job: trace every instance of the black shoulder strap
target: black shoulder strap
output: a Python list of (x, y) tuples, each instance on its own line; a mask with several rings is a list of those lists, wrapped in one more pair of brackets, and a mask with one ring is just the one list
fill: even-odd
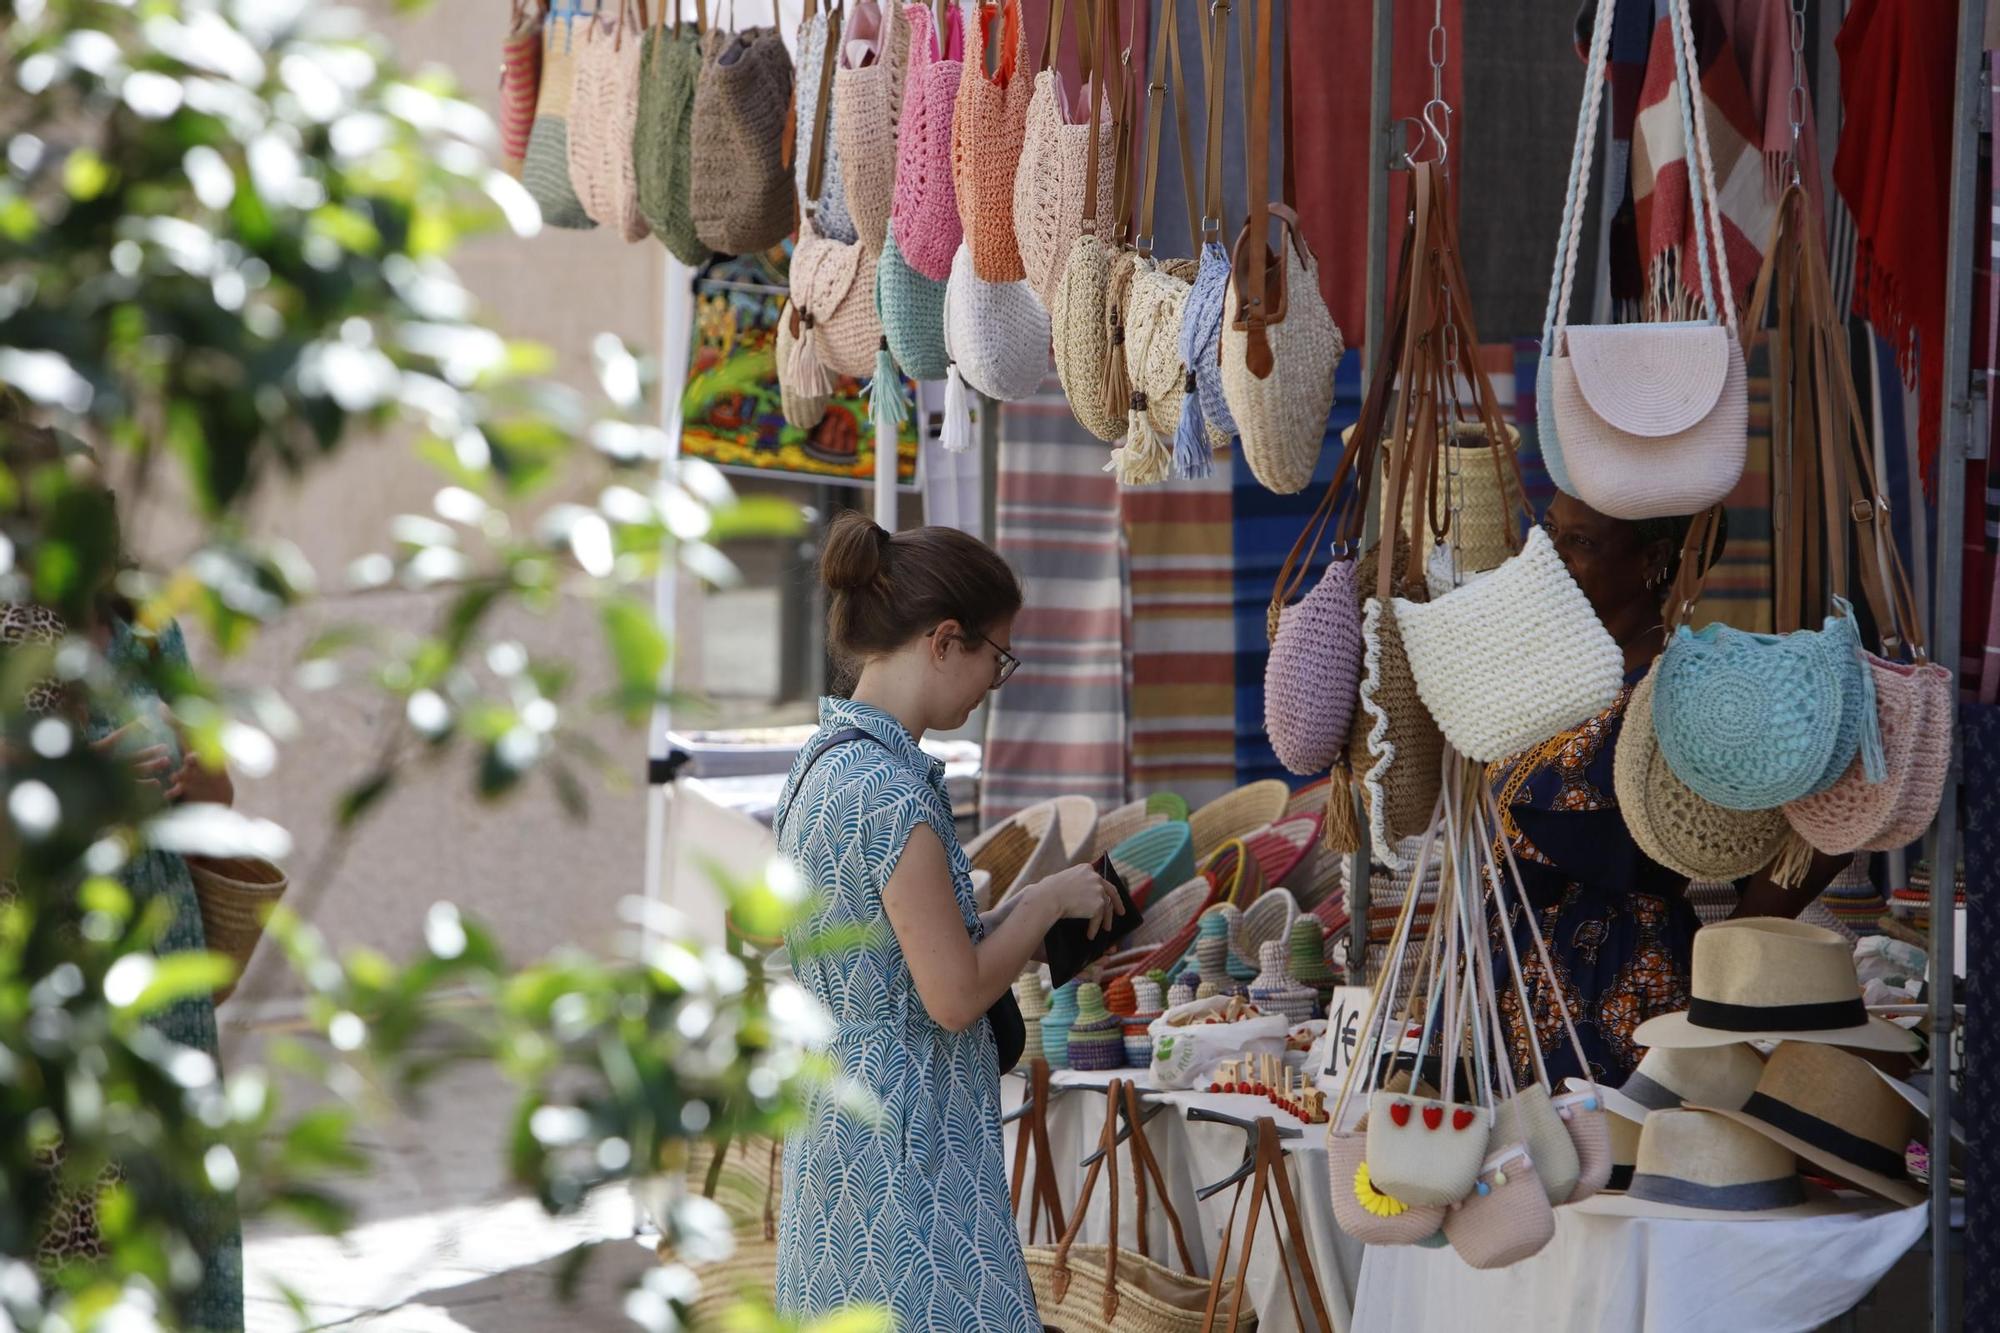
[[(838, 746), (857, 740), (869, 741), (887, 748), (880, 739), (862, 728), (852, 726), (843, 729), (826, 738), (811, 755), (792, 784), (791, 797), (795, 799), (813, 768), (825, 755)], [(775, 813), (773, 820), (774, 831), (779, 830), (790, 807), (789, 802)]]

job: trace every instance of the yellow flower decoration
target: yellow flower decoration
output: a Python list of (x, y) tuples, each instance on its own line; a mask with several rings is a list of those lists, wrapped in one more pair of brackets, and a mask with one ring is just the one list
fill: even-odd
[(1369, 1213), (1379, 1217), (1388, 1218), (1397, 1216), (1408, 1210), (1408, 1204), (1374, 1188), (1371, 1182), (1367, 1162), (1364, 1160), (1357, 1165), (1353, 1180), (1353, 1188), (1357, 1202)]

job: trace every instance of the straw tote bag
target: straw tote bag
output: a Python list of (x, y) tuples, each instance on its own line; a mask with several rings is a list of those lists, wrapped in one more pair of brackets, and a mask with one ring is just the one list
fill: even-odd
[[(1126, 163), (1130, 122), (1125, 105), (1122, 68), (1107, 59), (1094, 66), (1091, 83), (1091, 134), (1088, 140), (1081, 232), (1066, 256), (1050, 309), (1053, 356), (1059, 378), (1074, 418), (1097, 438), (1108, 442), (1122, 440), (1128, 427), (1129, 388), (1114, 393), (1111, 378), (1113, 308), (1110, 296), (1111, 268), (1123, 247), (1117, 232), (1127, 185)], [(1101, 149), (1108, 146), (1113, 156), (1113, 195), (1109, 208), (1099, 187)], [(1099, 49), (1109, 51), (1117, 36), (1110, 5), (1100, 11)]]
[(757, 254), (779, 244), (793, 231), (796, 217), (792, 176), (783, 159), (784, 126), (793, 95), (793, 66), (776, 27), (752, 27), (736, 33), (719, 28), (708, 33), (694, 101), (690, 154), (691, 176), (690, 203), (698, 238), (718, 254)]
[[(1099, 1140), (1101, 1154), (1091, 1162), (1062, 1238), (1053, 1246), (1027, 1246), (1023, 1252), (1041, 1318), (1071, 1333), (1198, 1333), (1205, 1328), (1204, 1315), (1239, 1284), (1192, 1277), (1194, 1265), (1164, 1175), (1148, 1141), (1136, 1091), (1126, 1080), (1113, 1079), (1107, 1092), (1104, 1128)], [(1126, 1250), (1120, 1242), (1121, 1190), (1118, 1179), (1121, 1116), (1126, 1123), (1125, 1146), (1132, 1159), (1137, 1197), (1142, 1203), (1137, 1230), (1138, 1250)], [(1182, 1267), (1178, 1272), (1149, 1257), (1147, 1194), (1143, 1185), (1150, 1178)], [(1076, 1243), (1101, 1174), (1109, 1177), (1109, 1243), (1099, 1246)], [(1248, 1333), (1258, 1324), (1254, 1311), (1238, 1311), (1223, 1328)]]
[(882, 250), (893, 202), (898, 156), (898, 130), (909, 60), (911, 30), (902, 15), (900, 0), (858, 0), (848, 12), (839, 65), (834, 77), (834, 136), (837, 142), (847, 208), (861, 243), (874, 253)]
[(688, 24), (680, 22), (678, 0), (659, 0), (662, 18), (670, 5), (676, 10), (672, 27), (656, 26), (647, 35), (642, 61), (638, 116), (633, 138), (633, 156), (640, 211), (653, 233), (680, 262), (696, 268), (713, 256), (695, 234), (689, 203), (691, 177), (690, 132), (696, 84), (702, 60), (706, 0), (697, 0), (698, 22)]
[(1462, 1203), (1446, 1212), (1442, 1231), (1454, 1250), (1469, 1267), (1484, 1270), (1506, 1267), (1538, 1254), (1555, 1235), (1554, 1211), (1528, 1150), (1518, 1143), (1508, 1143), (1486, 1158), (1475, 1181), (1475, 1189)]
[[(1235, 246), (1220, 355), (1224, 390), (1248, 466), (1261, 485), (1278, 494), (1293, 494), (1312, 480), (1332, 403), (1334, 374), (1345, 347), (1320, 291), (1317, 266), (1289, 205), (1269, 203), (1269, 125), (1273, 96), (1269, 55), (1273, 0), (1247, 0), (1256, 14), (1254, 71), (1246, 86), (1250, 213)], [(1270, 219), (1280, 223), (1278, 251), (1270, 249)]]
[[(859, 236), (847, 206), (842, 173), (842, 155), (836, 129), (841, 111), (837, 99), (830, 100), (823, 120), (813, 109), (820, 107), (822, 89), (831, 86), (841, 43), (841, 13), (836, 0), (830, 0), (826, 10), (818, 10), (817, 0), (808, 0), (798, 35), (795, 80), (796, 129), (791, 157), (802, 216), (809, 213), (821, 238), (840, 243), (853, 243)], [(811, 178), (816, 151), (821, 154), (820, 178), (816, 187)]]
[[(1027, 75), (1026, 32), (1019, 0), (982, 4), (973, 23), (953, 121), (954, 188), (975, 275), (986, 282), (1015, 282), (1026, 278), (1015, 233), (1013, 203), (1016, 174), (1022, 152), (1033, 82)], [(987, 73), (988, 49), (998, 50), (996, 70)]]
[(942, 284), (950, 275), (951, 262), (963, 236), (952, 178), (952, 129), (955, 103), (963, 71), (964, 22), (961, 7), (955, 1), (950, 5), (942, 53), (928, 5), (912, 4), (905, 10), (910, 36), (909, 67), (897, 137), (897, 160), (890, 224), (903, 264), (922, 277)]
[[(1176, 472), (1194, 479), (1211, 473), (1213, 451), (1228, 447), (1236, 432), (1222, 383), (1220, 349), (1231, 269), (1230, 258), (1220, 241), (1224, 229), (1221, 148), (1229, 15), (1227, 5), (1210, 6), (1209, 22), (1201, 25), (1206, 84), (1204, 196), (1199, 267), (1183, 311), (1180, 338), (1181, 360), (1188, 369), (1194, 387), (1183, 406), (1184, 415), (1195, 415), (1196, 421), (1179, 423), (1176, 435)], [(1197, 427), (1209, 446), (1206, 457), (1196, 452), (1190, 440)]]
[[(1589, 177), (1589, 147), (1606, 73), (1602, 60), (1589, 67), (1586, 103), (1590, 124), (1578, 142), (1561, 261), (1551, 341), (1545, 345), (1561, 465), (1574, 494), (1599, 512), (1627, 520), (1693, 514), (1724, 499), (1742, 477), (1747, 451), (1747, 383), (1725, 247), (1716, 246), (1712, 293), (1708, 236), (1724, 234), (1704, 116), (1694, 114), (1688, 51), (1692, 45), (1685, 0), (1672, 0), (1671, 11), (1677, 98), (1693, 164), (1688, 180), (1699, 225), (1695, 227), (1705, 323), (1566, 326)], [(1597, 24), (1608, 31), (1615, 0), (1598, 0)]]
[(502, 169), (519, 179), (522, 175), (540, 89), (543, 33), (547, 9), (542, 0), (515, 0), (508, 36), (503, 40), (500, 89), (500, 136)]
[[(1092, 27), (1083, 15), (1100, 0), (1054, 0), (1046, 39), (1025, 118), (1022, 150), (1014, 179), (1013, 212), (1016, 241), (1026, 279), (1046, 305), (1053, 304), (1069, 251), (1081, 234), (1086, 175), (1091, 163), (1092, 122), (1083, 104), (1091, 84), (1094, 54), (1091, 44)], [(1062, 83), (1057, 59), (1066, 9), (1077, 47), (1083, 83), (1073, 106)], [(1110, 193), (1114, 158), (1110, 125), (1095, 126), (1100, 143), (1096, 159), (1101, 193)]]
[(540, 208), (543, 222), (552, 227), (587, 230), (597, 225), (580, 203), (570, 180), (568, 140), (576, 72), (575, 13), (551, 13), (543, 30), (541, 84), (522, 172), (523, 183)]
[(260, 858), (188, 857), (187, 862), (202, 922), (205, 947), (232, 959), (236, 978), (213, 993), (216, 1005), (228, 999), (248, 967), (271, 912), (288, 888), (288, 876), (274, 864)]
[(576, 89), (569, 126), (568, 149), (571, 183), (584, 210), (600, 224), (618, 231), (628, 243), (645, 239), (651, 232), (639, 210), (632, 144), (638, 108), (645, 15), (644, 6), (621, 0), (614, 21), (597, 18), (578, 35)]

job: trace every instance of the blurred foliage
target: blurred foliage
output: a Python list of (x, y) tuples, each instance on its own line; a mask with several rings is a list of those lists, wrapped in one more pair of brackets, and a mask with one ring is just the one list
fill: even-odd
[[(328, 1090), (305, 1109), (287, 1109), (264, 1069), (230, 1069), (161, 1037), (147, 1016), (231, 979), (220, 955), (157, 953), (165, 905), (136, 902), (119, 879), (134, 858), (158, 852), (284, 857), (286, 831), (215, 806), (165, 809), (116, 754), (85, 743), (84, 718), (124, 722), (140, 685), (158, 693), (203, 761), (258, 777), (271, 770), (311, 692), (345, 686), (389, 697), (388, 724), (331, 819), (348, 830), (401, 784), (453, 767), (484, 797), (502, 799), (540, 775), (564, 807), (581, 814), (591, 772), (609, 768), (583, 730), (594, 715), (636, 722), (658, 701), (672, 644), (652, 614), (651, 582), (668, 562), (712, 582), (733, 578), (724, 543), (803, 531), (794, 507), (739, 498), (710, 466), (663, 463), (668, 439), (645, 419), (653, 369), (608, 334), (592, 345), (598, 393), (552, 381), (553, 354), (491, 330), (449, 264), (454, 249), (482, 232), (536, 233), (539, 214), (519, 183), (492, 167), (493, 124), (436, 72), (407, 73), (361, 9), (303, 0), (14, 0), (0, 11), (8, 87), (0, 119), (0, 603), (35, 603), (60, 613), (70, 637), (0, 652), (0, 1329), (173, 1328), (200, 1266), (190, 1210), (206, 1196), (231, 1195), (245, 1219), (279, 1209), (330, 1232), (349, 1220), (342, 1188), (368, 1165), (354, 1127), (463, 1061), (496, 1062), (520, 1089), (507, 1170), (554, 1212), (577, 1207), (593, 1188), (670, 1167), (694, 1137), (782, 1131), (818, 1070), (805, 1049), (818, 1017), (801, 991), (745, 959), (689, 946), (678, 924), (637, 903), (615, 960), (569, 951), (526, 965), (504, 958), (482, 926), (447, 903), (431, 910), (419, 958), (336, 952), (308, 925), (322, 882), (298, 883), (272, 930), (305, 985), (316, 1041), (275, 1044), (271, 1058)], [(323, 581), (291, 543), (252, 520), (259, 489), (364, 443), (412, 450), (440, 474), (429, 512), (398, 517), (379, 550), (334, 575), (350, 592), (428, 592), (441, 610), (423, 632), (336, 621), (315, 604)], [(181, 621), (227, 659), (288, 618), (310, 616), (315, 629), (293, 681), (248, 688), (155, 656), (113, 662), (88, 630), (115, 611), (149, 634)], [(31, 1264), (61, 1184), (97, 1191), (103, 1258), (68, 1266), (50, 1287)], [(155, 503), (191, 507), (200, 539), (173, 556), (127, 551), (117, 518)], [(518, 624), (583, 607), (599, 636), (554, 659), (528, 651)], [(732, 911), (774, 934), (804, 909), (781, 885), (723, 885)], [(672, 1265), (634, 1292), (627, 1311), (663, 1329), (694, 1293)], [(661, 1219), (672, 1245), (715, 1252), (713, 1207)], [(51, 715), (26, 710), (29, 687), (54, 681), (62, 702)], [(584, 657), (606, 665), (611, 687), (584, 698)], [(750, 1310), (742, 1328), (779, 1327)]]

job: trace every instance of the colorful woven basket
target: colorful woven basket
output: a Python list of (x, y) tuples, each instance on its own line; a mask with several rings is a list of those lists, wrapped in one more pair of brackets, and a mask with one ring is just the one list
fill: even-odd
[(1126, 939), (1127, 946), (1155, 951), (1193, 926), (1203, 911), (1215, 901), (1216, 894), (1214, 884), (1206, 876), (1194, 875), (1172, 889), (1161, 892), (1146, 908), (1144, 921)]
[(1240, 908), (1254, 901), (1268, 887), (1260, 864), (1241, 840), (1224, 843), (1202, 866), (1202, 872), (1216, 886), (1218, 901), (1234, 903)]
[(1179, 886), (1196, 875), (1190, 827), (1186, 823), (1168, 822), (1143, 829), (1114, 847), (1110, 853), (1114, 865), (1124, 878), (1136, 904), (1145, 908), (1153, 891), (1160, 886)]
[(1187, 801), (1177, 793), (1163, 791), (1150, 794), (1146, 799), (1147, 806), (1155, 812), (1163, 815), (1170, 820), (1187, 821), (1190, 815), (1190, 807)]
[(1085, 859), (1094, 861), (1097, 857), (1113, 850), (1127, 839), (1144, 830), (1169, 821), (1167, 816), (1152, 810), (1146, 800), (1137, 800), (1100, 813), (1093, 843)]
[(1224, 844), (1271, 823), (1283, 815), (1291, 799), (1291, 791), (1282, 780), (1268, 779), (1240, 787), (1208, 803), (1188, 816), (1197, 862), (1204, 862)]
[(1317, 813), (1284, 818), (1250, 834), (1243, 841), (1258, 861), (1268, 884), (1301, 891), (1310, 881), (1320, 851), (1319, 838), (1321, 818)]
[(1260, 965), (1262, 945), (1272, 942), (1287, 942), (1293, 921), (1299, 917), (1298, 905), (1290, 892), (1282, 888), (1273, 888), (1264, 892), (1232, 923), (1231, 944), (1233, 972)]
[(1100, 985), (1085, 982), (1079, 987), (1077, 997), (1078, 1013), (1068, 1033), (1068, 1049), (1069, 1068), (1087, 1071), (1102, 1071), (1121, 1068), (1125, 1065), (1124, 1026), (1121, 1016), (1108, 1011)]

